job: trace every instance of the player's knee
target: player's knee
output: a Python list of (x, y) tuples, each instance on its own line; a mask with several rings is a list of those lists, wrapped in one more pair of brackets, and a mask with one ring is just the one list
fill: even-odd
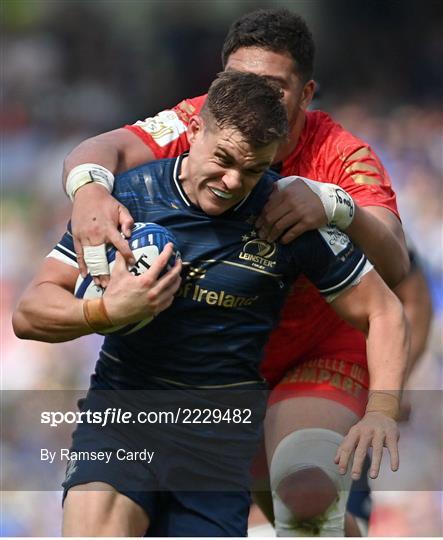
[(345, 509), (351, 482), (350, 474), (341, 477), (334, 462), (334, 457), (343, 437), (339, 434), (330, 430), (313, 428), (296, 431), (284, 438), (276, 448), (270, 466), (270, 477), (274, 501), (275, 527), (278, 536), (343, 536)]
[(321, 469), (316, 467), (299, 470), (285, 477), (280, 483), (276, 489), (276, 493), (281, 500), (290, 511), (297, 521), (305, 521), (317, 517), (326, 512), (336, 499), (338, 494), (336, 487), (327, 474)]

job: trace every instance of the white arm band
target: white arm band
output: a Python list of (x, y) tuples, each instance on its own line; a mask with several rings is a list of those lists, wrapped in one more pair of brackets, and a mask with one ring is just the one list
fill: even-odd
[(335, 184), (319, 182), (298, 176), (291, 176), (282, 179), (277, 182), (279, 190), (283, 189), (295, 180), (301, 180), (320, 198), (328, 220), (328, 224), (344, 230), (351, 224), (355, 213), (355, 204), (351, 196), (347, 194), (344, 190)]
[(76, 191), (81, 187), (86, 184), (93, 182), (101, 184), (111, 193), (113, 189), (114, 181), (114, 175), (107, 169), (101, 165), (90, 163), (86, 163), (77, 166), (72, 169), (68, 175), (66, 183), (66, 193), (73, 202)]

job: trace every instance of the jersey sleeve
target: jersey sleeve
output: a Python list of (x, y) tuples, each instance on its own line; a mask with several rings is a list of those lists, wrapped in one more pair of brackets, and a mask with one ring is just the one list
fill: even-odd
[(206, 98), (206, 94), (198, 97), (184, 100), (171, 109), (163, 110), (156, 115), (136, 122), (131, 125), (123, 126), (139, 137), (152, 151), (156, 159), (171, 158), (179, 155), (189, 149), (189, 145), (186, 132), (190, 117), (194, 114), (198, 114), (202, 107)]
[(365, 273), (372, 269), (372, 265), (368, 261), (364, 254), (358, 249), (342, 231), (333, 227), (326, 227), (321, 229), (307, 232), (300, 237), (300, 242), (296, 241), (293, 243), (298, 266), (306, 277), (316, 286), (323, 297), (329, 302), (333, 300), (341, 293), (352, 286), (358, 283)]
[(54, 258), (64, 263), (74, 267), (78, 268), (77, 258), (76, 256), (73, 239), (71, 232), (71, 227), (69, 222), (67, 230), (60, 241), (52, 250), (46, 257)]
[(370, 206), (379, 206), (387, 208), (399, 217), (395, 193), (392, 188), (390, 177), (376, 154), (369, 146), (350, 134), (345, 132), (347, 136), (343, 136), (331, 146), (329, 154), (327, 177), (333, 182), (341, 186), (361, 207)]

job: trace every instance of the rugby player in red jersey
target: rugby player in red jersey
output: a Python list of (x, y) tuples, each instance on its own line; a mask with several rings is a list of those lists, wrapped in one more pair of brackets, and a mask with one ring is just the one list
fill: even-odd
[[(265, 430), (266, 449), (277, 534), (287, 536), (308, 535), (343, 536), (345, 508), (352, 479), (359, 477), (367, 448), (372, 445), (374, 452), (370, 473), (373, 478), (378, 474), (382, 445), (389, 445), (398, 435), (394, 421), (399, 406), (393, 394), (374, 393), (384, 385), (370, 374), (366, 360), (364, 335), (340, 320), (306, 280), (298, 280), (284, 310), (281, 322), (269, 341), (262, 372), (272, 387)], [(307, 111), (314, 92), (313, 70), (314, 42), (306, 23), (297, 15), (283, 8), (250, 12), (233, 23), (224, 44), (222, 56), (224, 69), (252, 72), (277, 81), (283, 90), (290, 124), (290, 137), (277, 154), (275, 166), (283, 176), (294, 175), (313, 179), (317, 182), (294, 179), (286, 188), (274, 194), (256, 223), (260, 236), (269, 241), (278, 239), (286, 244), (304, 231), (332, 223), (341, 228), (360, 246), (389, 285), (394, 287), (405, 276), (408, 266), (407, 252), (390, 180), (378, 158), (367, 144), (345, 130), (323, 111)], [(115, 174), (153, 159), (176, 156), (188, 148), (186, 129), (190, 118), (201, 110), (205, 95), (183, 101), (171, 109), (144, 120), (84, 141), (66, 157), (64, 168), (67, 192), (74, 201), (72, 223), (77, 255), (82, 270), (88, 269), (104, 283), (108, 282), (103, 243), (112, 242), (129, 261), (132, 254), (117, 228), (128, 236), (133, 220), (124, 207), (107, 194)], [(398, 468), (398, 455), (391, 457), (392, 470)]]

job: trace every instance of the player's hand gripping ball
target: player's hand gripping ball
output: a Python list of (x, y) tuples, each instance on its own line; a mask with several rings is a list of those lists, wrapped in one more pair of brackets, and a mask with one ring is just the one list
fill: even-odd
[[(143, 223), (139, 222), (134, 224), (130, 238), (128, 242), (137, 262), (127, 270), (137, 276), (142, 274), (148, 270), (167, 244), (167, 243), (172, 242), (174, 246), (174, 251), (160, 277), (174, 266), (176, 260), (180, 258), (180, 254), (177, 248), (177, 241), (174, 235), (165, 228), (154, 223)], [(76, 298), (91, 299), (100, 298), (104, 293), (105, 289), (100, 286), (95, 284), (91, 275), (87, 274), (85, 278), (80, 275), (77, 280), (75, 288), (75, 294)], [(139, 330), (152, 321), (153, 317), (152, 316), (135, 323), (116, 326), (102, 333), (104, 334), (125, 335), (131, 334)], [(115, 262), (116, 250), (114, 246), (110, 246), (107, 250), (107, 258), (111, 275)]]

